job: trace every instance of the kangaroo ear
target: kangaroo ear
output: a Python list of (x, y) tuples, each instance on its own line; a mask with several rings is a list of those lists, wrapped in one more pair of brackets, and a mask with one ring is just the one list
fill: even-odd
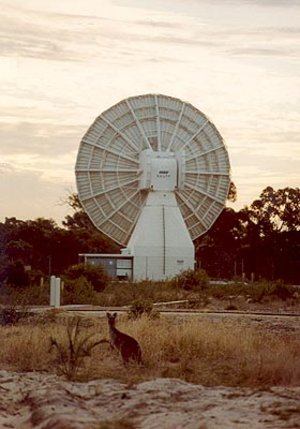
[(115, 312), (113, 315), (114, 319), (115, 318), (117, 317), (117, 313)]
[(107, 318), (111, 318), (109, 317), (111, 316), (109, 312), (106, 313)]

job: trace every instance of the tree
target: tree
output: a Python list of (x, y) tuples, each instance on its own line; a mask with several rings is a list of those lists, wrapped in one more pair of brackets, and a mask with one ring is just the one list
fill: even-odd
[(291, 188), (287, 187), (276, 191), (271, 187), (269, 186), (262, 191), (259, 198), (252, 203), (248, 211), (250, 220), (258, 226), (260, 234), (264, 236), (274, 231), (300, 231), (300, 188)]
[(9, 263), (6, 270), (7, 274), (7, 281), (8, 285), (13, 286), (19, 287), (28, 286), (30, 281), (29, 276), (25, 269), (23, 262), (19, 260)]
[(260, 198), (254, 201), (249, 208), (247, 207), (240, 211), (241, 220), (244, 227), (244, 241), (247, 245), (243, 256), (247, 263), (249, 270), (259, 276), (271, 279), (275, 279), (280, 278), (290, 282), (300, 282), (299, 268), (300, 264), (300, 191), (298, 187), (294, 189), (289, 187), (275, 191), (272, 187), (266, 187), (260, 195)]
[(300, 279), (299, 267), (300, 263), (300, 201), (299, 188), (286, 188), (276, 191), (268, 186), (251, 205), (237, 212), (226, 207), (210, 230), (203, 236), (195, 241), (197, 260), (201, 262), (201, 267), (205, 269), (210, 276), (228, 278), (236, 274), (240, 275), (244, 273), (249, 279), (253, 272), (256, 278), (261, 277), (268, 279), (283, 279), (288, 282), (299, 283)]
[(241, 245), (241, 241), (243, 236), (243, 226), (239, 217), (239, 214), (230, 208), (225, 208), (208, 232), (204, 235), (198, 238), (195, 242), (196, 258), (202, 268), (206, 270), (209, 276), (214, 277), (226, 278), (234, 276), (234, 265), (239, 253)]
[(235, 202), (237, 199), (237, 190), (236, 186), (232, 180), (230, 183), (227, 199), (227, 200), (231, 202)]

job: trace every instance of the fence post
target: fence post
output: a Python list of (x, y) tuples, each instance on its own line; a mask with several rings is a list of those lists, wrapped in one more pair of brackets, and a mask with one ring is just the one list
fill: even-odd
[(61, 283), (61, 279), (52, 275), (50, 278), (50, 306), (52, 306), (56, 308), (60, 307), (60, 295)]
[(58, 276), (55, 280), (55, 298), (54, 305), (56, 308), (60, 307), (60, 294), (61, 284), (61, 280)]
[(55, 304), (55, 292), (56, 278), (53, 274), (50, 278), (50, 306), (54, 306)]

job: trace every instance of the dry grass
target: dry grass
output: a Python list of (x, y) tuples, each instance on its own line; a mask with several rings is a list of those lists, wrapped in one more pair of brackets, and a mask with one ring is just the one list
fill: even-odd
[[(132, 365), (129, 369), (124, 367), (120, 358), (116, 353), (111, 351), (107, 344), (101, 344), (93, 349), (91, 357), (86, 357), (78, 379), (84, 381), (96, 378), (116, 378), (129, 383), (134, 383), (158, 377), (172, 377), (206, 385), (221, 385), (266, 387), (270, 385), (299, 385), (300, 377), (299, 333), (288, 330), (279, 331), (267, 328), (263, 325), (255, 326), (246, 322), (213, 320), (198, 318), (186, 319), (162, 318), (150, 321), (147, 317), (134, 321), (129, 320), (124, 316), (120, 319), (118, 327), (138, 339), (143, 350), (143, 367)], [(67, 344), (67, 318), (59, 316), (56, 322), (43, 323), (31, 322), (10, 327), (0, 327), (0, 338), (1, 344), (0, 363), (2, 368), (25, 371), (38, 370), (57, 372), (57, 364), (55, 352), (49, 350), (51, 336), (62, 344)], [(81, 327), (80, 337), (83, 338), (94, 333), (95, 341), (107, 337), (107, 328), (105, 319), (85, 319)]]

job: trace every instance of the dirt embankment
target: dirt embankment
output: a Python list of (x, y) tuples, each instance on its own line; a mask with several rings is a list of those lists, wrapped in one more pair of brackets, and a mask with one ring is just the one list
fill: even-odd
[(206, 387), (195, 385), (176, 379), (157, 379), (134, 385), (127, 385), (114, 380), (96, 380), (85, 383), (67, 382), (55, 375), (39, 373), (18, 373), (0, 370), (0, 428), (23, 429), (131, 429), (135, 428), (150, 429), (230, 429), (296, 428), (300, 426), (300, 387), (276, 387), (265, 390), (256, 390), (248, 388)]

